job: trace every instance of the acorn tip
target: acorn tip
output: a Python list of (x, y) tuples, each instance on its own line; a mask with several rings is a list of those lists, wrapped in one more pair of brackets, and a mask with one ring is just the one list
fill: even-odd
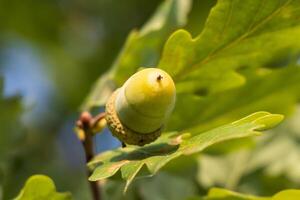
[(163, 76), (159, 74), (157, 77), (157, 81), (159, 81), (163, 79)]

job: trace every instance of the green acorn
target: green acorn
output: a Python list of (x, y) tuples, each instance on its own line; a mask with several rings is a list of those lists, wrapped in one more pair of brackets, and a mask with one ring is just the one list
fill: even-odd
[(175, 85), (171, 77), (163, 70), (156, 68), (147, 68), (136, 73), (127, 80), (122, 87), (116, 90), (109, 99), (106, 106), (106, 121), (113, 135), (123, 142), (127, 144), (139, 145), (142, 146), (155, 140), (160, 136), (163, 126), (173, 110), (175, 104), (176, 92)]

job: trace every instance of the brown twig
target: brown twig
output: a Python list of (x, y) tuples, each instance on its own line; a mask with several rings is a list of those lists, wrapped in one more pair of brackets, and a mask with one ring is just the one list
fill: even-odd
[[(88, 112), (82, 112), (79, 119), (76, 123), (77, 127), (78, 128), (83, 131), (84, 135), (81, 139), (84, 149), (85, 153), (86, 161), (87, 164), (94, 156), (93, 143), (93, 134), (94, 136), (93, 130), (96, 125), (97, 127), (97, 123), (105, 117), (105, 113), (101, 113), (98, 115), (94, 117)], [(94, 200), (101, 200), (101, 191), (99, 186), (97, 182), (95, 181), (89, 181), (90, 186)], [(91, 172), (88, 168), (87, 170), (87, 174), (88, 178), (91, 175), (92, 171)]]

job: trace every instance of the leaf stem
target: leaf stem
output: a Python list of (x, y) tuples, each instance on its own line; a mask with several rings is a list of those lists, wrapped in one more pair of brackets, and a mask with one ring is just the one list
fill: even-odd
[[(93, 141), (93, 137), (94, 133), (93, 130), (94, 128), (100, 120), (104, 119), (105, 115), (105, 113), (101, 113), (97, 115), (94, 117), (88, 112), (82, 112), (79, 119), (76, 123), (77, 128), (78, 128), (84, 132), (82, 139), (81, 137), (80, 139), (84, 148), (86, 160), (86, 164), (87, 163), (94, 157), (94, 153), (93, 146), (94, 146)], [(89, 181), (91, 192), (92, 192), (93, 200), (101, 200), (101, 192), (100, 186), (97, 181)], [(88, 178), (92, 173), (91, 170), (87, 169), (87, 174)]]

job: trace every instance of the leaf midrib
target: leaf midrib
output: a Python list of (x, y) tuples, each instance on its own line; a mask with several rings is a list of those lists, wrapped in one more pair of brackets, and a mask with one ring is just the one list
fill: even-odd
[[(218, 56), (219, 53), (225, 50), (232, 48), (238, 44), (240, 42), (247, 38), (247, 36), (248, 36), (253, 33), (260, 27), (264, 24), (266, 23), (279, 13), (280, 13), (281, 10), (290, 4), (293, 0), (290, 0), (288, 1), (277, 9), (275, 10), (263, 20), (261, 22), (254, 26), (253, 25), (253, 23), (248, 27), (250, 27), (247, 32), (237, 38), (233, 40), (227, 44), (222, 48), (219, 48), (213, 51), (204, 58), (198, 62), (194, 64), (189, 68), (185, 68), (177, 73), (174, 77), (175, 82), (178, 82), (188, 74), (198, 69), (200, 67), (198, 66), (204, 65), (217, 56)], [(253, 26), (253, 28), (251, 30), (251, 26)]]

